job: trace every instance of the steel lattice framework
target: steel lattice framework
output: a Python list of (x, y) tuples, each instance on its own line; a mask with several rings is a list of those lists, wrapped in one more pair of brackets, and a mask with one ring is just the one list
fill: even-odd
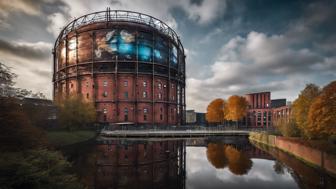
[(178, 45), (178, 47), (183, 49), (183, 47), (179, 37), (174, 30), (162, 21), (156, 18), (149, 15), (137, 12), (132, 11), (120, 10), (110, 10), (109, 8), (105, 11), (101, 11), (88, 14), (82, 16), (74, 20), (64, 27), (60, 33), (56, 41), (55, 46), (58, 46), (59, 40), (66, 36), (69, 33), (73, 31), (82, 26), (94, 23), (103, 22), (131, 22), (143, 24), (150, 26), (167, 35)]

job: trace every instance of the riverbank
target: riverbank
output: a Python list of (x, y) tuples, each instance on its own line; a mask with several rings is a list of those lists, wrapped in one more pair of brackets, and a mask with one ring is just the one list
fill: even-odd
[(47, 131), (47, 137), (49, 142), (54, 146), (59, 147), (83, 142), (93, 138), (96, 136), (96, 131), (92, 130), (79, 130), (71, 131), (61, 130), (58, 130), (54, 131)]
[(326, 150), (322, 150), (322, 149), (310, 146), (301, 141), (291, 139), (286, 137), (271, 135), (264, 133), (254, 132), (250, 132), (249, 138), (251, 141), (261, 143), (272, 147), (277, 148), (290, 154), (314, 167), (320, 168), (326, 171), (336, 177), (336, 157), (335, 153), (330, 152)]

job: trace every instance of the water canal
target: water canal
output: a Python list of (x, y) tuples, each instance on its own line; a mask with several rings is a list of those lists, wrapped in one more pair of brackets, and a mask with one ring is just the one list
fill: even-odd
[(63, 149), (66, 155), (74, 164), (75, 171), (80, 175), (82, 181), (90, 187), (99, 189), (108, 188), (169, 188), (173, 189), (182, 188), (193, 189), (216, 188), (270, 188), (274, 189), (281, 188), (287, 189), (296, 188), (334, 188), (336, 184), (336, 179), (320, 170), (307, 165), (301, 161), (281, 151), (258, 144), (251, 144), (246, 136), (227, 136), (223, 137), (208, 137), (188, 139), (108, 139), (101, 139), (72, 146), (68, 146)]

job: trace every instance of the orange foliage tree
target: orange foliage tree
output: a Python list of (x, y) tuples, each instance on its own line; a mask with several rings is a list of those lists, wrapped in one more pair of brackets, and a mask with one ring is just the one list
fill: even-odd
[(310, 135), (310, 137), (326, 137), (336, 135), (336, 81), (333, 81), (323, 88), (322, 92), (318, 97), (314, 99), (308, 113), (308, 120), (306, 129)]
[(301, 91), (298, 98), (293, 102), (293, 113), (295, 121), (304, 136), (309, 138), (311, 134), (307, 128), (308, 126), (308, 113), (311, 105), (315, 98), (319, 95), (320, 91), (319, 87), (314, 84), (307, 84), (304, 90)]
[(206, 120), (210, 123), (223, 123), (224, 119), (224, 109), (226, 102), (222, 99), (219, 98), (214, 100), (208, 105), (206, 115)]
[(230, 96), (227, 102), (227, 105), (225, 109), (225, 118), (228, 120), (237, 121), (243, 118), (247, 113), (248, 103), (245, 98), (241, 96), (233, 95), (234, 96)]

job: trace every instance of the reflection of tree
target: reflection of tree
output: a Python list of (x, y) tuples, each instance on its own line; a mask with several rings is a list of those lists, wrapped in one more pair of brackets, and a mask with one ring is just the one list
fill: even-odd
[(220, 168), (224, 168), (227, 166), (232, 173), (238, 175), (243, 175), (248, 173), (252, 166), (252, 162), (245, 154), (241, 152), (237, 149), (232, 146), (228, 145), (211, 143), (209, 144), (208, 145), (207, 152), (207, 156), (208, 160), (214, 167), (218, 169)]
[(227, 159), (225, 156), (225, 148), (223, 144), (221, 144), (209, 143), (207, 149), (207, 158), (210, 163), (217, 169), (224, 168), (227, 166)]
[(278, 174), (284, 174), (284, 167), (280, 161), (276, 160), (273, 166), (274, 171)]
[(226, 146), (225, 150), (225, 154), (226, 156), (229, 161), (229, 170), (233, 173), (237, 175), (243, 175), (248, 173), (252, 166), (252, 161), (243, 153), (238, 150), (232, 146)]

